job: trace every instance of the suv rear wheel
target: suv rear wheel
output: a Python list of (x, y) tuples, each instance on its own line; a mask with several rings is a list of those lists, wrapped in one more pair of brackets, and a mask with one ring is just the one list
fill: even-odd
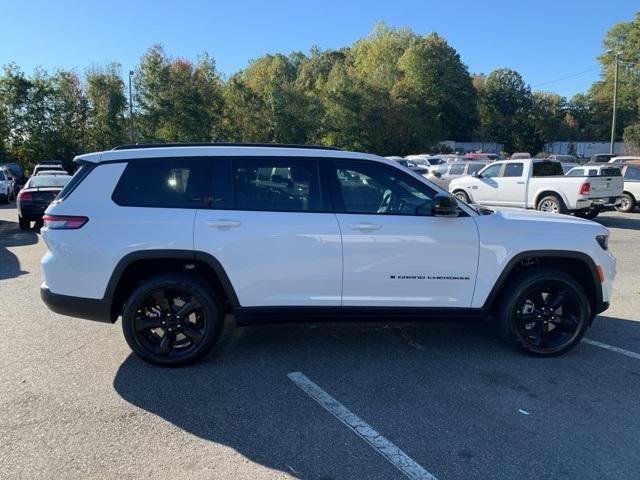
[(219, 303), (212, 292), (197, 279), (185, 274), (176, 273), (159, 275), (146, 280), (131, 294), (126, 302), (122, 315), (122, 326), (125, 339), (133, 351), (144, 360), (157, 365), (170, 367), (186, 365), (197, 361), (209, 352), (220, 335), (223, 325), (223, 314)]
[(547, 268), (534, 268), (524, 271), (511, 280), (502, 295), (496, 313), (497, 326), (500, 334), (507, 342), (535, 356), (555, 356), (566, 352), (580, 342), (590, 322), (591, 310), (586, 294), (580, 284), (570, 276), (561, 271)]

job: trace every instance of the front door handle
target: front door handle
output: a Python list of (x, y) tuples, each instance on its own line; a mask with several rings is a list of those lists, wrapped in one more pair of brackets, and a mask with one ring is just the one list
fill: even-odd
[(369, 223), (359, 223), (357, 224), (350, 224), (349, 227), (354, 230), (370, 231), (382, 229), (382, 225)]
[(239, 221), (235, 221), (227, 219), (221, 219), (213, 221), (207, 221), (206, 223), (209, 228), (217, 228), (226, 229), (235, 227), (239, 227), (242, 223)]
[(518, 181), (517, 184), (522, 185), (526, 184), (525, 183), (524, 181)]

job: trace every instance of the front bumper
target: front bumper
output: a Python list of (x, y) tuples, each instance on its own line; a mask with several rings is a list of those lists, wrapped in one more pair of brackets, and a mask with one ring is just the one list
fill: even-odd
[(51, 311), (62, 315), (102, 322), (113, 323), (111, 315), (111, 299), (106, 298), (100, 299), (96, 299), (77, 297), (58, 294), (51, 292), (49, 288), (44, 284), (40, 288), (41, 296), (43, 301)]

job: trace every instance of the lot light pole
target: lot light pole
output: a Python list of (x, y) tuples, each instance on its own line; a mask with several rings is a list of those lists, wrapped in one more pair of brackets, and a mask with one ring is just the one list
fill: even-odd
[(130, 69), (128, 78), (129, 96), (129, 115), (130, 113), (129, 119), (130, 139), (131, 143), (134, 143), (134, 131), (133, 124), (132, 101), (132, 76), (134, 75), (134, 71)]
[(620, 52), (614, 52), (615, 57), (614, 76), (613, 104), (612, 122), (611, 135), (610, 150), (610, 154), (614, 154), (615, 139), (616, 125), (617, 103), (618, 72)]

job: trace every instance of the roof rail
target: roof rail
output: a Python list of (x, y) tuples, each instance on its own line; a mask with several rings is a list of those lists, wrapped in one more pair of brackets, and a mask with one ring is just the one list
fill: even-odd
[(208, 147), (212, 146), (229, 147), (270, 147), (291, 148), (308, 149), (331, 150), (341, 150), (338, 147), (315, 145), (286, 144), (272, 143), (245, 143), (223, 142), (194, 142), (192, 143), (143, 143), (125, 144), (116, 146), (111, 150), (121, 150), (136, 149), (155, 148), (178, 147)]

